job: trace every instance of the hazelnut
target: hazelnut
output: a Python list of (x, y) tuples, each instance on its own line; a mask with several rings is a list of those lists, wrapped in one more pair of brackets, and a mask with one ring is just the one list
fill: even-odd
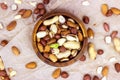
[(2, 3), (0, 5), (3, 10), (7, 10), (8, 6), (6, 5), (8, 4)]
[(47, 4), (51, 1), (47, 0), (43, 0), (44, 5), (45, 4)]
[(6, 40), (2, 40), (0, 44), (0, 45), (4, 47), (4, 46), (8, 44), (8, 41)]
[(44, 4), (42, 3), (38, 3), (37, 6), (38, 9), (43, 9), (44, 8)]
[(61, 72), (61, 77), (64, 78), (68, 78), (69, 76), (69, 75), (66, 71), (62, 71), (64, 72)]
[(83, 80), (91, 80), (91, 78), (90, 74), (85, 74), (83, 78)]
[(41, 9), (40, 10), (39, 15), (44, 15), (46, 12), (45, 8)]
[(94, 80), (100, 80), (98, 76), (94, 76), (93, 79)]
[(60, 46), (59, 48), (60, 52), (65, 52), (66, 50), (66, 48), (64, 46)]
[(34, 14), (39, 14), (40, 10), (37, 8), (34, 9)]
[(97, 54), (101, 55), (105, 52), (101, 49), (98, 49), (97, 52)]
[(89, 22), (89, 17), (87, 16), (83, 16), (83, 19), (82, 19), (85, 24), (88, 24)]
[(86, 60), (86, 56), (84, 55), (83, 54), (79, 60), (81, 61), (85, 61)]

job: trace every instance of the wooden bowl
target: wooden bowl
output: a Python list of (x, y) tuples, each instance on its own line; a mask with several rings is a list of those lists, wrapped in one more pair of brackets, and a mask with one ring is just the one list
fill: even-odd
[[(87, 38), (87, 33), (86, 29), (81, 20), (78, 19), (78, 18), (71, 14), (70, 13), (57, 11), (56, 12), (54, 11), (55, 12), (51, 12), (47, 14), (41, 18), (39, 19), (41, 20), (37, 20), (39, 21), (35, 24), (32, 37), (33, 47), (35, 51), (35, 52), (40, 59), (44, 62), (50, 65), (58, 67), (62, 67), (67, 66), (75, 62), (80, 59), (80, 58), (84, 53), (84, 52), (86, 49), (88, 41)], [(42, 23), (43, 21), (51, 17), (55, 16), (56, 15), (61, 15), (66, 16), (71, 18), (77, 22), (81, 28), (82, 32), (84, 38), (82, 47), (78, 54), (72, 59), (68, 61), (64, 62), (53, 62), (50, 60), (44, 57), (40, 52), (37, 46), (37, 41), (36, 34), (39, 27)]]

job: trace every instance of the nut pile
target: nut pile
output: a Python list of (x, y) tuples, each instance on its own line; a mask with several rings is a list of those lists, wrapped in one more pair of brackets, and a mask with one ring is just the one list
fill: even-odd
[(40, 25), (36, 34), (37, 38), (37, 42), (38, 48), (41, 53), (45, 58), (49, 59), (53, 62), (57, 62), (60, 61), (58, 62), (68, 61), (73, 58), (78, 54), (81, 49), (83, 40), (83, 35), (80, 27), (77, 22), (69, 17), (68, 17), (61, 15), (58, 15), (54, 16), (48, 19), (44, 20), (42, 25)]

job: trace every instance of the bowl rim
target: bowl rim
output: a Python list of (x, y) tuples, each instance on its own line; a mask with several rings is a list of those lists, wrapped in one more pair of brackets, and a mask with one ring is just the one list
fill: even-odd
[[(53, 11), (49, 13), (46, 14), (38, 20), (34, 27), (32, 35), (32, 44), (35, 52), (38, 57), (44, 62), (52, 66), (58, 67), (62, 67), (67, 66), (74, 63), (75, 62), (79, 59), (80, 59), (80, 58), (84, 53), (86, 49), (88, 43), (87, 32), (85, 27), (82, 21), (70, 13), (63, 11), (59, 10), (61, 11)], [(84, 39), (82, 47), (79, 53), (77, 54), (79, 55), (77, 55), (72, 59), (68, 61), (64, 62), (53, 62), (47, 59), (40, 53), (38, 48), (37, 45), (36, 33), (39, 27), (39, 25), (41, 25), (44, 20), (53, 16), (57, 16), (55, 15), (61, 15), (69, 17), (76, 21), (79, 25), (82, 31)]]

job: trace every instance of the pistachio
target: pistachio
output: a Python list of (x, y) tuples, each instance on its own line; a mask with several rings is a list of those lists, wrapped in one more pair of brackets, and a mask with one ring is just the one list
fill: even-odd
[(61, 73), (61, 69), (59, 68), (58, 68), (52, 73), (52, 77), (55, 79), (59, 77)]
[(50, 47), (53, 48), (58, 48), (59, 46), (59, 44), (57, 43), (53, 43), (55, 44), (51, 44)]
[[(80, 49), (81, 47), (79, 42), (71, 41), (69, 41), (65, 43), (62, 45), (66, 48), (71, 49)], [(71, 47), (71, 45), (72, 45), (72, 46)]]
[(10, 22), (7, 26), (7, 30), (10, 31), (14, 29), (16, 27), (17, 23), (16, 21), (14, 21)]
[(41, 31), (37, 33), (37, 38), (42, 38), (46, 36), (47, 34), (47, 32), (45, 31)]
[(26, 64), (25, 67), (29, 69), (35, 69), (37, 67), (37, 63), (35, 62), (30, 62)]
[(51, 54), (50, 53), (49, 58), (52, 62), (57, 62), (58, 59), (57, 58), (55, 54)]
[(15, 54), (16, 56), (20, 55), (20, 51), (16, 46), (12, 46), (12, 49), (11, 47), (13, 54)]

